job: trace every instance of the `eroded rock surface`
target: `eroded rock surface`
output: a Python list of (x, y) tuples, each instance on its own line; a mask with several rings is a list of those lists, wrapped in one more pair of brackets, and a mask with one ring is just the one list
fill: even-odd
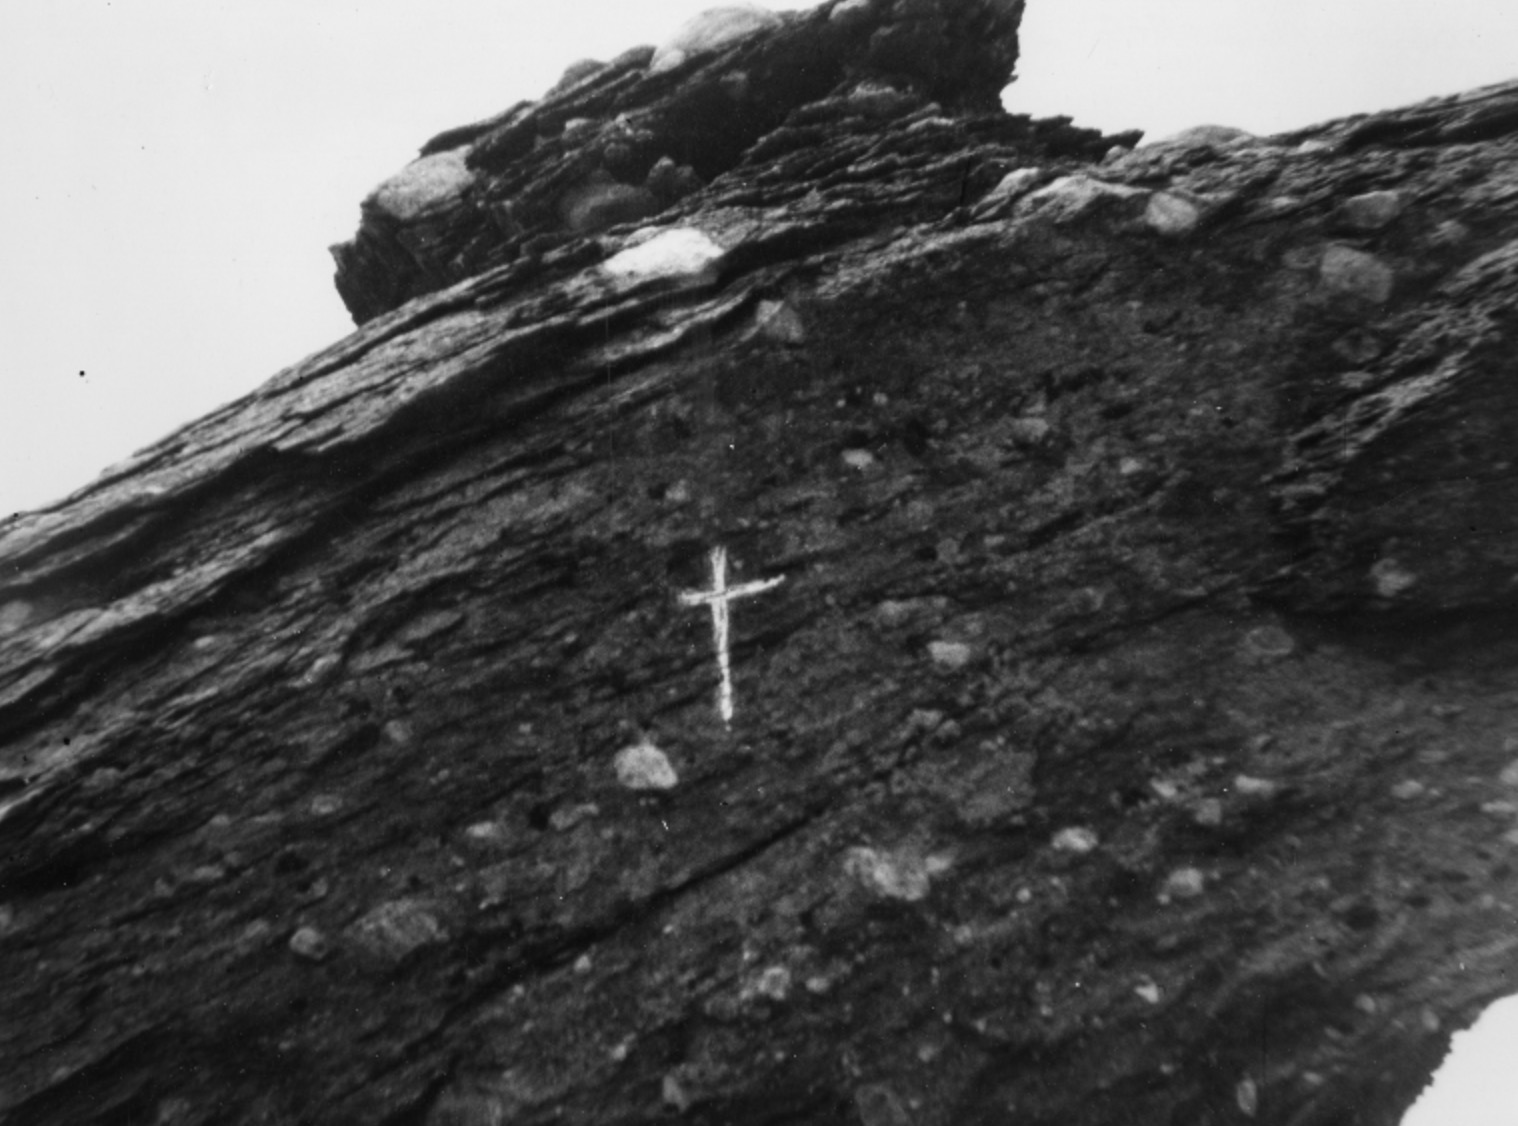
[[(997, 112), (1021, 4), (844, 0), (735, 35), (656, 75), (647, 51), (577, 68), (544, 100), (443, 137), (372, 197), (339, 273), (360, 330), (139, 455), (68, 500), (0, 527), (0, 1116), (8, 1123), (992, 1123), (1394, 1124), (1458, 1029), (1509, 986), (1518, 893), (1518, 642), (1514, 641), (1518, 86), (1263, 138), (1207, 128), (1151, 146)], [(612, 182), (646, 190), (660, 210), (604, 226), (567, 224), (563, 195)], [(733, 722), (722, 721), (710, 593), (720, 545), (732, 587), (783, 578), (729, 605)]]

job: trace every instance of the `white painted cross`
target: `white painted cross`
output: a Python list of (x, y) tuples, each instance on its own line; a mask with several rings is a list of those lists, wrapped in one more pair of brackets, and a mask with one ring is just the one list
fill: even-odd
[(734, 713), (732, 680), (730, 662), (730, 601), (772, 589), (785, 581), (783, 576), (728, 587), (726, 579), (727, 555), (724, 548), (718, 547), (711, 551), (712, 589), (705, 591), (689, 591), (680, 593), (680, 602), (686, 606), (710, 605), (712, 611), (716, 650), (720, 674), (719, 701), (719, 712), (725, 724), (730, 725)]

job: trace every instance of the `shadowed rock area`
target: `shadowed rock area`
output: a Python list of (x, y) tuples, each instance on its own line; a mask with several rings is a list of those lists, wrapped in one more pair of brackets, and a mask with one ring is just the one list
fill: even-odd
[[(1100, 1126), (1145, 1123), (1394, 1126), (1460, 1029), (1509, 988), (1518, 900), (1518, 487), (1510, 436), (1518, 431), (1518, 83), (1267, 138), (1209, 126), (1154, 144), (1002, 112), (1021, 0), (834, 0), (804, 14), (723, 9), (663, 46), (572, 68), (544, 99), (441, 136), (365, 201), (357, 235), (334, 253), (358, 331), (50, 507), (0, 524), (0, 1123), (39, 1124), (622, 1123)], [(730, 596), (725, 650), (713, 606), (720, 547)]]

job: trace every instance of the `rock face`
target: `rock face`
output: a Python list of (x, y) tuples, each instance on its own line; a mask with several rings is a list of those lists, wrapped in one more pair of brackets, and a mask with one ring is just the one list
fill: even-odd
[(651, 50), (575, 69), (545, 100), (444, 137), (372, 196), (338, 275), (361, 329), (0, 536), (0, 1118), (9, 1123), (994, 1123), (1394, 1124), (1458, 1029), (1509, 987), (1518, 886), (1518, 644), (1513, 639), (1518, 398), (1518, 85), (1267, 138), (1206, 128), (1152, 146), (999, 113), (994, 94), (1013, 63), (1019, 3), (839, 0), (810, 13), (690, 35), (681, 61), (653, 74)]
[[(609, 64), (575, 63), (544, 100), (519, 105), (489, 121), (447, 132), (425, 144), (420, 158), (365, 199), (361, 227), (353, 241), (334, 247), (339, 291), (359, 324), (417, 297), (510, 262), (525, 273), (574, 255), (578, 234), (651, 217), (717, 178), (742, 206), (745, 189), (771, 211), (783, 201), (769, 193), (754, 194), (753, 175), (787, 175), (775, 144), (807, 149), (811, 178), (825, 183), (828, 158), (857, 175), (866, 146), (876, 143), (886, 121), (907, 125), (953, 109), (959, 126), (1011, 144), (1010, 153), (1100, 155), (1100, 135), (1055, 122), (1038, 125), (1002, 114), (998, 98), (1015, 65), (1023, 0), (838, 0), (810, 11), (778, 15), (753, 5), (721, 7), (699, 16), (663, 47), (630, 50)], [(920, 154), (956, 152), (955, 140), (940, 133), (916, 146)], [(945, 189), (961, 190), (952, 168), (944, 170)]]

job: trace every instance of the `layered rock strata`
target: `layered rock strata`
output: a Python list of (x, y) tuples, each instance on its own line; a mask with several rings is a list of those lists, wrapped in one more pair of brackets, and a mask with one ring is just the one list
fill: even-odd
[(1020, 4), (840, 1), (799, 16), (727, 15), (605, 67), (576, 66), (543, 101), (444, 137), (372, 197), (339, 277), (362, 327), (53, 506), (0, 526), (0, 1117), (9, 1124), (418, 1123), (1214, 1123), (1393, 1126), (1459, 1028), (1511, 987), (1518, 863), (1515, 431), (1518, 427), (1518, 86), (1504, 86), (1267, 138), (1211, 126), (1148, 146), (997, 112)]

